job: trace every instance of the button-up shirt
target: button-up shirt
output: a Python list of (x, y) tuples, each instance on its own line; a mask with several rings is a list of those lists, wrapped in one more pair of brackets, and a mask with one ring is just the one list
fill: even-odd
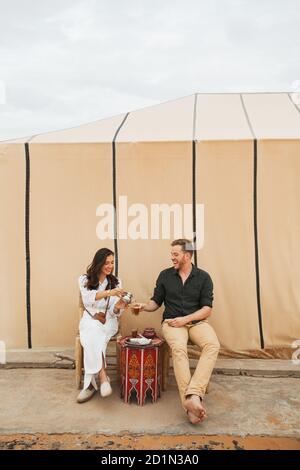
[(213, 283), (209, 274), (203, 270), (196, 267), (192, 263), (192, 269), (190, 274), (184, 283), (178, 271), (173, 267), (163, 270), (158, 276), (152, 299), (160, 306), (164, 303), (165, 309), (163, 315), (163, 320), (191, 314), (205, 306), (212, 307), (213, 299)]

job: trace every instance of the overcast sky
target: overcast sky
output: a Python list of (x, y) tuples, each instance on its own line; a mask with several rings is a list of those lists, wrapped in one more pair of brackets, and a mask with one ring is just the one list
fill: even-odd
[(65, 0), (0, 0), (0, 140), (64, 128), (198, 92), (243, 91), (290, 91), (294, 81), (300, 80), (300, 0)]

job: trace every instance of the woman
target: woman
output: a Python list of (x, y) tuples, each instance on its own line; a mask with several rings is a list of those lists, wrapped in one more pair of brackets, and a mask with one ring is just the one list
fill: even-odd
[(118, 330), (118, 318), (122, 313), (126, 303), (122, 298), (124, 291), (119, 280), (112, 274), (114, 269), (114, 254), (110, 249), (102, 248), (97, 251), (91, 264), (87, 269), (87, 273), (79, 277), (79, 286), (83, 303), (85, 309), (79, 325), (80, 341), (84, 350), (84, 368), (85, 372), (83, 389), (79, 394), (77, 398), (77, 403), (82, 403), (90, 399), (94, 394), (97, 389), (96, 377), (99, 373), (100, 387), (100, 395), (103, 397), (110, 395), (112, 391), (105, 369), (106, 365), (105, 358), (106, 348), (110, 338), (116, 334)]

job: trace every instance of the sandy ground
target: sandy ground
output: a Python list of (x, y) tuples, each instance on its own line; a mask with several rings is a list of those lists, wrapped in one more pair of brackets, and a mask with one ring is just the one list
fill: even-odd
[(197, 426), (190, 425), (181, 407), (174, 378), (156, 404), (148, 400), (145, 406), (139, 407), (136, 403), (126, 404), (120, 398), (119, 387), (112, 375), (113, 395), (104, 400), (98, 393), (87, 403), (80, 405), (76, 403), (77, 390), (75, 386), (75, 374), (69, 363), (61, 364), (53, 355), (53, 351), (16, 351), (5, 366), (0, 369), (0, 449), (93, 449), (100, 450), (117, 449), (121, 450), (180, 449), (187, 450), (208, 449), (300, 449), (300, 367), (288, 361), (278, 360), (220, 359), (210, 384), (210, 391), (204, 400), (209, 419)]
[(250, 436), (243, 438), (236, 436), (220, 436), (215, 435), (209, 436), (194, 435), (190, 436), (172, 436), (168, 435), (150, 436), (134, 436), (130, 435), (116, 436), (73, 434), (38, 434), (32, 435), (26, 434), (0, 435), (0, 450), (6, 450), (10, 449), (19, 450), (112, 450), (147, 450), (156, 449), (167, 450), (171, 449), (182, 450), (300, 450), (300, 439), (293, 438)]

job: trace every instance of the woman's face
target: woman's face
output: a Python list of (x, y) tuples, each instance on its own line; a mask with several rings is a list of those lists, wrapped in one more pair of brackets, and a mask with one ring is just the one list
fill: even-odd
[(110, 256), (107, 256), (105, 263), (102, 268), (101, 271), (106, 276), (112, 273), (114, 268), (114, 256), (112, 255), (108, 255)]

